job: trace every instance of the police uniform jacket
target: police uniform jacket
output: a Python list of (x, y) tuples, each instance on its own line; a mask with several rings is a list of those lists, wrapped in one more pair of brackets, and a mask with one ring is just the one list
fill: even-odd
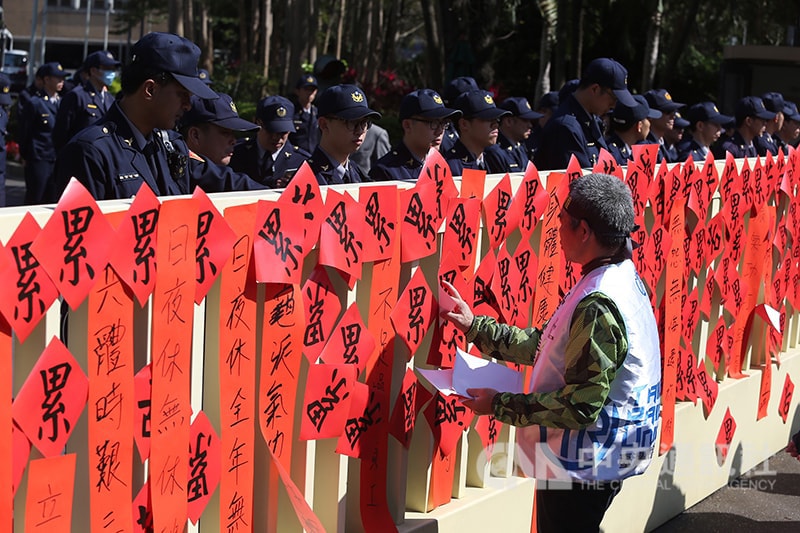
[(463, 169), (472, 169), (485, 170), (489, 173), (504, 173), (504, 170), (499, 170), (491, 169), (487, 166), (485, 156), (482, 165), (475, 157), (464, 145), (459, 138), (455, 144), (444, 156), (444, 157), (450, 168), (453, 176), (463, 176)]
[(525, 147), (522, 143), (513, 143), (499, 131), (496, 144), (491, 145), (484, 150), (484, 155), (488, 167), (492, 173), (519, 172), (524, 172), (527, 167), (528, 157)]
[(586, 112), (572, 93), (559, 107), (552, 118), (545, 125), (540, 146), (536, 154), (535, 163), (539, 170), (565, 169), (569, 162), (570, 156), (574, 154), (582, 168), (592, 168), (598, 160), (600, 148), (609, 149), (603, 137), (600, 118)]
[(289, 142), (293, 145), (302, 149), (310, 154), (316, 147), (319, 143), (320, 135), (318, 124), (318, 111), (316, 106), (312, 104), (309, 111), (306, 111), (294, 100), (295, 112), (293, 117), (293, 121), (296, 131), (289, 133)]
[(535, 155), (538, 150), (541, 143), (543, 128), (536, 123), (535, 123), (528, 138), (524, 142), (527, 153), (528, 159), (531, 161), (535, 160)]
[(691, 155), (694, 162), (704, 161), (706, 157), (707, 151), (710, 151), (710, 148), (706, 148), (690, 137), (688, 139), (684, 138), (676, 147), (678, 154), (678, 161), (684, 161)]
[(418, 160), (410, 151), (402, 141), (394, 149), (377, 160), (370, 170), (370, 178), (374, 181), (407, 180), (417, 180), (423, 166), (423, 161)]
[(753, 143), (759, 156), (766, 156), (767, 152), (771, 153), (774, 157), (778, 154), (779, 144), (774, 134), (772, 135), (765, 132), (763, 134), (753, 139)]
[(651, 132), (646, 138), (648, 142), (660, 145), (657, 154), (657, 163), (660, 163), (666, 160), (669, 163), (677, 162), (678, 155), (673, 146), (667, 146), (666, 143), (659, 139)]
[(352, 160), (348, 161), (348, 165), (343, 178), (341, 179), (337, 176), (335, 170), (339, 164), (331, 160), (319, 146), (314, 150), (308, 162), (320, 185), (329, 185), (343, 183), (351, 183), (370, 182), (371, 180), (367, 174)]
[[(102, 120), (79, 133), (65, 145), (56, 164), (53, 195), (58, 198), (72, 176), (76, 177), (97, 200), (127, 198), (136, 194), (144, 182), (159, 196), (186, 194), (191, 192), (188, 164), (188, 150), (180, 135), (172, 130), (166, 132), (171, 146), (167, 146), (156, 129), (152, 134), (152, 156), (148, 156), (137, 144), (136, 138), (118, 103), (116, 101)], [(149, 157), (155, 170), (150, 170)]]
[(59, 107), (56, 125), (53, 133), (54, 143), (57, 149), (63, 147), (75, 134), (96, 122), (107, 113), (114, 101), (114, 97), (108, 92), (98, 92), (88, 79), (83, 85), (77, 86), (63, 97)]
[(5, 176), (7, 155), (6, 148), (6, 138), (9, 119), (9, 115), (7, 110), (4, 106), (0, 106), (0, 207), (6, 207)]
[(446, 157), (446, 155), (454, 146), (456, 142), (459, 138), (459, 135), (454, 124), (450, 122), (450, 125), (445, 129), (442, 140), (439, 147), (439, 151)]
[(752, 157), (756, 157), (758, 154), (755, 147), (752, 142), (748, 144), (744, 140), (739, 131), (738, 130), (734, 132), (731, 138), (720, 145), (720, 146), (714, 154), (716, 158), (725, 159), (725, 152), (731, 152), (734, 158)]
[[(229, 167), (237, 172), (246, 174), (254, 181), (268, 188), (275, 188), (279, 178), (292, 176), (301, 165), (309, 158), (310, 154), (301, 148), (287, 143), (281, 148), (271, 167), (264, 168), (260, 160), (257, 139), (254, 137), (235, 145)], [(271, 154), (265, 155), (272, 158)]]
[(778, 150), (783, 149), (783, 153), (788, 154), (787, 143), (781, 139), (778, 133), (776, 133), (772, 135), (772, 138)]
[(192, 189), (197, 186), (207, 193), (237, 191), (262, 190), (269, 188), (253, 180), (246, 174), (240, 173), (225, 165), (219, 165), (196, 153), (189, 151), (189, 159), (188, 163), (190, 174), (190, 185)]
[(30, 99), (24, 108), (21, 120), (25, 125), (20, 145), (22, 156), (27, 160), (56, 161), (56, 150), (53, 143), (53, 131), (58, 110), (58, 101), (54, 101), (44, 93), (40, 93)]
[(608, 151), (615, 159), (618, 165), (623, 166), (627, 165), (628, 161), (632, 159), (632, 153), (630, 149), (627, 145), (624, 140), (622, 140), (616, 132), (612, 132), (606, 140), (608, 147)]

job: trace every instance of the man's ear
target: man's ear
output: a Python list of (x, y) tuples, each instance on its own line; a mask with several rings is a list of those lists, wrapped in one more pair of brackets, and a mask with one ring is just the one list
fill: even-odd
[(142, 90), (144, 94), (147, 99), (152, 99), (154, 95), (156, 83), (154, 79), (147, 79), (142, 85)]

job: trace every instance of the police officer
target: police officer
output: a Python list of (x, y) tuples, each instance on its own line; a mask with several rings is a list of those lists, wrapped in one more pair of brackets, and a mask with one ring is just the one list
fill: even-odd
[(253, 180), (268, 188), (285, 187), (302, 163), (310, 157), (309, 153), (297, 146), (292, 145), (288, 140), (295, 127), (293, 119), (294, 113), (294, 106), (289, 100), (281, 96), (268, 96), (259, 101), (256, 111), (256, 122), (260, 129), (257, 134), (235, 146), (230, 165), (235, 171), (245, 173)]
[(795, 102), (785, 101), (785, 117), (782, 128), (775, 136), (776, 140), (783, 149), (784, 153), (788, 153), (788, 146), (796, 146), (800, 132), (800, 113)]
[(25, 160), (25, 179), (26, 183), (25, 200), (26, 205), (40, 204), (45, 202), (45, 191), (51, 176), (56, 159), (56, 151), (53, 141), (53, 133), (60, 102), (58, 91), (62, 88), (66, 75), (60, 63), (50, 62), (43, 65), (41, 71), (43, 82), (42, 90), (31, 98), (30, 102), (25, 106), (20, 121), (25, 124), (23, 136), (20, 143), (21, 154)]
[(303, 74), (297, 81), (295, 85), (293, 102), (294, 108), (293, 119), (295, 128), (289, 132), (289, 141), (293, 146), (297, 146), (310, 154), (318, 146), (320, 134), (318, 126), (318, 110), (314, 103), (318, 90), (318, 80), (313, 74)]
[(777, 155), (780, 145), (780, 141), (776, 136), (783, 126), (787, 110), (785, 104), (784, 98), (782, 94), (777, 92), (768, 92), (761, 96), (763, 102), (767, 110), (775, 113), (775, 117), (771, 120), (767, 122), (765, 130), (763, 134), (757, 137), (753, 141), (759, 156), (765, 156), (768, 152), (775, 156)]
[(715, 104), (709, 100), (692, 105), (686, 112), (686, 118), (689, 122), (688, 133), (677, 147), (679, 161), (685, 161), (690, 154), (694, 162), (704, 161), (712, 145), (719, 137), (723, 125), (733, 120), (733, 117), (721, 114)]
[(236, 107), (229, 95), (217, 92), (218, 98), (206, 99), (193, 95), (191, 108), (180, 119), (180, 131), (189, 150), (189, 166), (191, 186), (199, 186), (206, 192), (222, 192), (238, 190), (264, 190), (265, 186), (252, 180), (249, 176), (235, 171), (228, 167), (237, 139), (256, 134), (260, 126), (239, 117)]
[(536, 154), (535, 164), (539, 170), (566, 169), (572, 155), (576, 157), (582, 168), (592, 168), (597, 161), (600, 148), (608, 149), (603, 137), (601, 117), (619, 102), (632, 107), (637, 104), (627, 88), (627, 69), (611, 58), (597, 58), (589, 63), (581, 78), (576, 90), (561, 102), (558, 110), (545, 127), (540, 147)]
[(308, 162), (317, 178), (318, 184), (325, 185), (343, 183), (354, 183), (370, 181), (369, 177), (349, 157), (362, 144), (373, 119), (379, 119), (382, 115), (368, 107), (367, 100), (363, 91), (354, 85), (341, 84), (329, 87), (322, 92), (318, 101), (319, 123), (321, 134), (320, 142)]
[(496, 162), (487, 161), (484, 155), (484, 150), (497, 141), (499, 122), (502, 117), (510, 115), (509, 111), (498, 108), (495, 104), (490, 92), (479, 89), (463, 93), (455, 100), (453, 107), (461, 111), (463, 115), (457, 120), (459, 136), (454, 145), (444, 156), (451, 170), (453, 176), (461, 176), (464, 169), (474, 169), (485, 170), (489, 173), (497, 173), (506, 172), (505, 167), (495, 166)]
[(113, 96), (108, 90), (109, 86), (115, 81), (120, 64), (109, 51), (96, 51), (87, 56), (82, 67), (89, 77), (83, 84), (76, 87), (62, 98), (53, 135), (54, 143), (57, 150), (64, 146), (71, 137), (103, 117), (111, 106), (114, 100)]
[(606, 139), (609, 151), (619, 165), (627, 165), (629, 160), (633, 160), (632, 146), (636, 144), (651, 142), (646, 140), (650, 130), (650, 120), (662, 118), (662, 113), (656, 109), (651, 109), (645, 97), (641, 95), (634, 95), (634, 100), (638, 102), (636, 106), (628, 106), (620, 102), (613, 109), (610, 120), (611, 132)]
[(9, 113), (9, 109), (12, 104), (12, 99), (10, 94), (11, 80), (6, 74), (0, 72), (0, 207), (6, 207), (6, 197), (5, 180), (7, 156), (6, 147), (6, 136), (8, 133)]
[(664, 145), (667, 155), (667, 162), (679, 162), (679, 157), (677, 147), (682, 140), (684, 131), (689, 126), (690, 122), (683, 117), (680, 112), (676, 111), (674, 116), (673, 127), (665, 131), (664, 140)]
[(420, 89), (405, 95), (400, 103), (399, 116), (403, 130), (403, 139), (392, 150), (377, 161), (370, 171), (370, 178), (375, 181), (396, 180), (417, 180), (430, 148), (438, 149), (447, 126), (455, 118), (461, 115), (460, 111), (446, 107), (441, 96), (437, 92), (430, 89)]
[(668, 132), (673, 129), (675, 122), (675, 114), (684, 104), (673, 100), (669, 92), (665, 89), (652, 89), (643, 94), (650, 108), (660, 111), (661, 115), (659, 118), (650, 120), (650, 129), (647, 139), (659, 145), (658, 162), (665, 161), (672, 163), (677, 161), (677, 153), (669, 151), (667, 147), (665, 138)]
[(73, 175), (80, 180), (97, 200), (132, 197), (145, 183), (159, 196), (191, 193), (188, 166), (188, 150), (184, 142), (173, 129), (181, 115), (189, 109), (191, 94), (213, 99), (218, 96), (199, 79), (197, 65), (201, 50), (189, 40), (173, 34), (153, 32), (146, 35), (133, 45), (131, 62), (123, 68), (121, 76), (121, 95), (102, 120), (86, 129), (71, 139), (60, 153), (56, 169), (54, 195), (58, 197)]
[(484, 152), (488, 167), (493, 169), (506, 168), (499, 172), (524, 172), (529, 161), (528, 152), (524, 143), (531, 134), (534, 123), (544, 116), (540, 113), (533, 111), (527, 99), (523, 97), (508, 97), (497, 107), (511, 113), (500, 119), (499, 130), (496, 143), (487, 147)]
[(532, 130), (525, 142), (529, 160), (533, 160), (541, 142), (541, 137), (543, 129), (546, 124), (553, 115), (559, 105), (559, 97), (557, 91), (551, 91), (544, 94), (540, 99), (535, 111), (542, 115), (538, 120), (534, 121)]
[[(463, 76), (452, 79), (445, 87), (442, 93), (443, 103), (449, 107), (453, 107), (456, 99), (463, 93), (474, 90), (478, 90), (479, 88), (475, 79), (468, 76)], [(441, 143), (439, 149), (442, 154), (446, 154), (454, 145), (458, 137), (458, 133), (455, 122), (451, 122), (450, 126), (446, 130)]]
[(753, 140), (764, 132), (767, 122), (773, 120), (777, 114), (767, 110), (761, 98), (754, 96), (748, 96), (740, 99), (737, 103), (735, 109), (736, 129), (730, 139), (723, 143), (714, 154), (716, 158), (725, 158), (725, 152), (731, 152), (735, 158), (754, 157), (758, 155)]

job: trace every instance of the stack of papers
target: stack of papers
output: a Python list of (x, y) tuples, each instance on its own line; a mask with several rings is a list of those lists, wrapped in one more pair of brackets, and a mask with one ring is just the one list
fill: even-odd
[(471, 397), (466, 391), (471, 388), (490, 388), (502, 392), (523, 393), (523, 374), (502, 364), (473, 356), (458, 348), (453, 369), (428, 370), (422, 369), (417, 369), (420, 374), (433, 386), (444, 395), (458, 395), (466, 397)]

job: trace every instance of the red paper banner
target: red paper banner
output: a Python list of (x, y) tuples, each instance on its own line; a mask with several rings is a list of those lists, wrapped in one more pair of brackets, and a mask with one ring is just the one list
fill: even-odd
[(151, 447), (149, 465), (152, 495), (154, 529), (159, 531), (184, 526), (188, 516), (186, 481), (189, 477), (188, 443), (190, 435), (190, 422), (191, 350), (192, 346), (196, 265), (195, 260), (197, 205), (193, 199), (166, 200), (161, 207), (158, 229), (157, 254), (158, 271), (152, 302), (153, 313), (151, 326), (152, 382), (151, 405)]
[(303, 247), (305, 222), (301, 207), (277, 201), (259, 200), (254, 239), (254, 251), (256, 271), (256, 281), (261, 282), (284, 283), (300, 283), (301, 279), (303, 260), (308, 250)]
[[(534, 165), (530, 164), (527, 168), (522, 181), (513, 200), (512, 210), (517, 212), (520, 218), (519, 230), (523, 241), (528, 241), (536, 225), (541, 218), (549, 200), (549, 197), (546, 190), (542, 185), (539, 178), (538, 171)], [(519, 203), (519, 207), (515, 206)]]
[(441, 153), (437, 150), (430, 150), (426, 158), (418, 180), (419, 181), (430, 181), (434, 186), (436, 192), (435, 196), (436, 208), (435, 218), (440, 222), (448, 211), (448, 202), (453, 198), (458, 197), (458, 190), (455, 185), (452, 174), (449, 167)]
[(477, 253), (477, 240), (479, 228), (479, 222), (481, 203), (478, 198), (456, 198), (450, 201), (450, 211), (447, 217), (443, 236), (442, 249), (453, 255), (454, 260), (463, 270), (474, 264)]
[(31, 251), (31, 246), (41, 231), (33, 216), (28, 212), (24, 216), (6, 245), (5, 249), (0, 249), (0, 284), (3, 294), (10, 297), (0, 298), (0, 310), (21, 342), (24, 342), (42, 318), (47, 310), (59, 295), (58, 290), (38, 260)]
[(13, 419), (31, 442), (45, 457), (54, 457), (61, 453), (87, 401), (88, 379), (73, 356), (58, 338), (53, 337), (37, 361), (24, 383), (13, 403), (12, 410)]
[(187, 482), (188, 508), (188, 515), (191, 522), (196, 524), (220, 481), (221, 471), (221, 444), (218, 436), (204, 412), (200, 410), (190, 427), (189, 454), (189, 476)]
[(428, 285), (422, 271), (418, 267), (401, 293), (396, 305), (390, 315), (392, 323), (397, 334), (404, 342), (409, 352), (409, 358), (415, 354), (432, 323), (436, 314), (436, 302), (432, 291)]
[(307, 381), (303, 403), (303, 413), (299, 436), (300, 440), (309, 440), (338, 437), (344, 429), (346, 424), (352, 399), (351, 392), (357, 380), (356, 369), (353, 365), (339, 365), (317, 364), (310, 366), (307, 377)]
[(785, 425), (790, 411), (792, 399), (793, 398), (794, 384), (789, 374), (787, 372), (778, 407), (778, 413)]
[(402, 383), (401, 390), (395, 403), (390, 424), (390, 434), (396, 438), (407, 450), (410, 445), (412, 435), (416, 424), (416, 419), (419, 412), (432, 397), (431, 393), (421, 386), (415, 374), (411, 369), (407, 369)]
[(13, 345), (11, 328), (4, 318), (0, 315), (0, 425), (3, 429), (0, 438), (0, 485), (0, 530), (12, 531), (13, 527), (13, 494), (18, 483), (14, 475), (15, 451), (14, 425), (12, 421), (13, 375), (12, 359)]
[(549, 197), (549, 201), (543, 217), (542, 234), (538, 256), (539, 260), (539, 271), (536, 282), (532, 324), (535, 327), (541, 327), (547, 319), (549, 319), (559, 302), (558, 288), (561, 257), (558, 216), (567, 193), (568, 180), (564, 178), (563, 174), (549, 173), (547, 183), (547, 190)]
[(340, 194), (334, 190), (328, 190), (326, 198), (326, 209), (327, 213), (322, 222), (320, 231), (319, 252), (319, 264), (326, 265), (336, 268), (344, 274), (346, 280), (351, 281), (361, 278), (362, 266), (364, 254), (364, 244), (363, 240), (366, 233), (364, 207), (353, 199), (348, 193)]
[(392, 245), (398, 237), (398, 222), (397, 218), (399, 195), (397, 186), (363, 186), (359, 188), (359, 203), (364, 206), (365, 223), (363, 261), (364, 263), (388, 259), (392, 252)]
[(134, 441), (139, 452), (139, 455), (142, 462), (149, 458), (150, 448), (151, 426), (151, 403), (152, 381), (151, 364), (147, 364), (134, 376), (134, 398), (135, 402), (134, 423)]
[(279, 201), (285, 205), (294, 205), (302, 214), (302, 222), (301, 226), (303, 233), (302, 242), (296, 242), (306, 254), (317, 244), (323, 208), (323, 202), (320, 188), (315, 176), (309, 165), (304, 162), (281, 194)]
[(219, 351), (219, 379), (220, 441), (222, 460), (220, 483), (220, 514), (226, 532), (252, 526), (254, 506), (253, 495), (255, 437), (256, 375), (259, 350), (256, 343), (257, 317), (257, 294), (252, 248), (257, 204), (226, 208), (225, 217), (236, 238), (229, 259), (222, 267), (220, 276)]
[(437, 217), (438, 206), (436, 202), (437, 192), (435, 183), (429, 179), (416, 181), (414, 188), (403, 190), (400, 194), (401, 216), (401, 262), (408, 262), (432, 255), (437, 249), (437, 236), (443, 217)]
[(236, 239), (234, 232), (203, 190), (197, 186), (192, 196), (198, 206), (198, 219), (196, 253), (196, 281), (195, 302), (199, 304), (205, 297), (214, 282), (219, 275), (223, 266), (232, 252), (232, 247)]
[(132, 496), (135, 398), (134, 389), (134, 346), (133, 323), (134, 305), (132, 292), (127, 289), (111, 267), (104, 268), (103, 275), (93, 287), (88, 296), (88, 326), (90, 354), (88, 358), (89, 385), (88, 390), (89, 415), (88, 420), (88, 449), (90, 453), (89, 484), (95, 489), (90, 491), (92, 532), (110, 528), (116, 531), (131, 531), (133, 520), (130, 506), (119, 503), (131, 501)]
[(109, 256), (109, 260), (119, 276), (134, 293), (140, 306), (144, 306), (155, 287), (157, 231), (160, 203), (150, 188), (143, 183), (118, 227), (116, 238)]
[(598, 159), (591, 172), (597, 172), (612, 175), (617, 177), (621, 180), (623, 180), (623, 174), (622, 167), (619, 166), (615, 158), (605, 149), (601, 147), (599, 153)]
[(74, 311), (85, 299), (91, 287), (101, 275), (106, 264), (114, 230), (103, 215), (94, 199), (81, 183), (72, 178), (63, 193), (55, 210), (30, 248), (58, 288), (62, 297)]
[(725, 415), (716, 440), (716, 450), (718, 463), (721, 465), (724, 463), (729, 451), (735, 432), (737, 426), (735, 421), (730, 412), (730, 408), (728, 408)]
[(507, 173), (485, 197), (482, 204), (487, 233), (489, 240), (489, 247), (497, 249), (510, 232), (519, 225), (519, 215), (516, 211), (511, 209), (513, 196), (511, 186), (510, 178)]
[(71, 531), (71, 526), (76, 458), (76, 454), (67, 454), (31, 461), (29, 469), (28, 485), (25, 504), (25, 532), (37, 532), (50, 533), (56, 531)]
[(365, 369), (369, 358), (373, 355), (376, 345), (375, 339), (366, 327), (361, 317), (357, 304), (353, 303), (345, 312), (332, 332), (320, 355), (321, 360), (329, 364), (354, 364), (358, 370), (357, 375)]
[(303, 301), (303, 307), (305, 311), (306, 322), (303, 337), (303, 350), (310, 363), (314, 363), (323, 349), (333, 328), (337, 321), (341, 310), (341, 304), (325, 268), (318, 264), (309, 276), (302, 289)]

